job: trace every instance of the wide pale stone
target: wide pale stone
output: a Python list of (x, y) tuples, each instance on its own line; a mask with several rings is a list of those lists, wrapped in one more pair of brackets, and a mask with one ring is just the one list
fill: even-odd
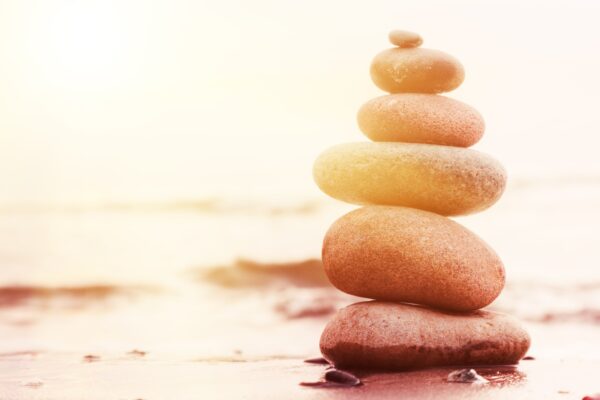
[(381, 89), (390, 93), (410, 92), (425, 93), (438, 93), (450, 91), (458, 87), (464, 81), (464, 69), (460, 62), (450, 55), (437, 50), (421, 48), (401, 48), (395, 47), (383, 51), (376, 55), (371, 65), (371, 76), (374, 83)]
[(402, 93), (377, 97), (367, 102), (359, 110), (357, 119), (360, 128), (372, 141), (392, 141), (435, 144), (463, 147), (468, 147), (476, 143), (482, 137), (485, 125), (482, 117), (475, 109), (464, 103), (450, 98), (438, 95), (410, 93)]
[(486, 311), (478, 311), (460, 314), (448, 313), (411, 305), (380, 302), (364, 302), (354, 304), (339, 311), (328, 324), (321, 336), (320, 345), (323, 356), (339, 368), (400, 370), (453, 365), (474, 365), (515, 364), (524, 356), (530, 345), (530, 337), (514, 318), (504, 314)]
[(461, 225), (447, 218), (430, 212), (402, 207), (368, 206), (353, 211), (341, 217), (330, 227), (323, 242), (322, 257), (324, 269), (330, 281), (336, 288), (353, 295), (372, 299), (423, 304), (437, 308), (460, 311), (476, 310), (490, 304), (499, 294), (504, 287), (505, 275), (503, 264), (495, 252), (476, 235)]
[(402, 143), (381, 143), (363, 142), (337, 145), (327, 150), (319, 156), (314, 165), (313, 174), (316, 183), (326, 194), (343, 201), (359, 204), (372, 204), (402, 206), (422, 209), (445, 215), (455, 215), (468, 214), (485, 209), (496, 202), (505, 188), (506, 174), (503, 168), (496, 160), (485, 154), (474, 150), (455, 147), (424, 144)]

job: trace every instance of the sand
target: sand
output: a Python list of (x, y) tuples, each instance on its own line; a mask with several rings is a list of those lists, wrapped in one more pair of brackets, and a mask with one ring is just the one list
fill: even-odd
[[(299, 382), (317, 380), (324, 370), (323, 366), (306, 364), (299, 358), (286, 359), (230, 360), (182, 360), (148, 357), (128, 357), (124, 355), (107, 357), (94, 362), (84, 362), (74, 354), (50, 354), (34, 356), (24, 354), (0, 357), (0, 367), (3, 374), (0, 390), (6, 400), (28, 399), (67, 400), (84, 398), (89, 400), (122, 399), (258, 399), (399, 399), (408, 398), (416, 400), (435, 399), (564, 399), (578, 399), (599, 389), (596, 378), (597, 363), (572, 360), (553, 361), (543, 360), (524, 361), (517, 369), (505, 367), (477, 369), (479, 373), (491, 382), (486, 384), (447, 383), (446, 378), (451, 368), (436, 369), (399, 373), (358, 373), (363, 383), (359, 387), (325, 389), (300, 386)], [(9, 370), (14, 371), (7, 376)]]
[(289, 208), (250, 207), (244, 202), (211, 210), (174, 207), (72, 210), (25, 210), (0, 213), (0, 266), (0, 400), (162, 399), (350, 399), (354, 398), (469, 399), (577, 399), (600, 391), (597, 375), (600, 368), (600, 279), (595, 265), (599, 255), (596, 234), (600, 216), (596, 211), (600, 193), (595, 185), (567, 183), (569, 188), (556, 197), (558, 181), (514, 188), (491, 211), (458, 221), (485, 237), (506, 260), (507, 287), (490, 308), (522, 318), (532, 337), (531, 361), (523, 361), (516, 374), (511, 370), (499, 378), (506, 383), (479, 387), (443, 381), (448, 369), (386, 374), (360, 375), (365, 385), (348, 389), (306, 388), (298, 384), (319, 380), (325, 367), (302, 363), (305, 358), (319, 356), (318, 339), (334, 310), (360, 300), (340, 293), (327, 283), (318, 260), (323, 233), (336, 218), (349, 209), (327, 201), (308, 208), (292, 202)]

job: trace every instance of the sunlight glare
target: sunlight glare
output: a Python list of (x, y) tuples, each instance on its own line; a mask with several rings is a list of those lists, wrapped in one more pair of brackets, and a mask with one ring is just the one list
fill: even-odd
[(118, 18), (111, 2), (101, 3), (84, 3), (68, 2), (46, 18), (39, 26), (34, 43), (34, 54), (38, 60), (37, 65), (51, 82), (74, 87), (85, 87), (115, 83), (124, 78), (127, 67), (132, 64), (127, 60), (129, 40), (125, 26)]

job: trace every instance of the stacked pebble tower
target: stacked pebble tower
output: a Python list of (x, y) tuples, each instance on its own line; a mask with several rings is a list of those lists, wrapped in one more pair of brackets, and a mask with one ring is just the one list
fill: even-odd
[(524, 356), (530, 345), (530, 338), (515, 319), (505, 314), (480, 310), (492, 302), (504, 288), (505, 276), (503, 264), (495, 252), (472, 232), (447, 217), (468, 214), (486, 209), (497, 201), (505, 188), (506, 174), (502, 166), (490, 156), (467, 148), (480, 140), (484, 130), (484, 123), (479, 113), (467, 104), (438, 94), (456, 89), (464, 80), (464, 70), (458, 60), (443, 52), (419, 47), (423, 41), (419, 35), (404, 31), (392, 31), (389, 39), (394, 46), (376, 55), (371, 66), (371, 77), (377, 86), (390, 94), (373, 99), (362, 106), (358, 114), (359, 127), (373, 142), (349, 143), (336, 146), (321, 154), (314, 164), (314, 179), (325, 193), (340, 200), (365, 206), (343, 216), (332, 225), (324, 239), (322, 257), (325, 271), (332, 284), (344, 292), (375, 300), (353, 304), (339, 311), (327, 325), (321, 337), (320, 345), (323, 356), (338, 368), (383, 369), (405, 369), (452, 365), (515, 364)]

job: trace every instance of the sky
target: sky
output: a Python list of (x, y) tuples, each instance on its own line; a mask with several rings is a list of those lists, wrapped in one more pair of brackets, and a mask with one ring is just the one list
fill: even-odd
[(390, 46), (386, 34), (394, 28), (420, 32), (426, 47), (444, 50), (459, 59), (465, 67), (467, 77), (459, 89), (446, 94), (478, 108), (486, 122), (486, 134), (474, 148), (491, 154), (506, 166), (510, 181), (531, 180), (600, 179), (600, 160), (597, 154), (600, 94), (600, 3), (596, 1), (372, 1), (368, 2), (328, 1), (137, 1), (0, 0), (0, 206), (27, 204), (63, 204), (160, 201), (214, 197), (311, 199), (322, 197), (311, 177), (312, 162), (320, 152), (337, 143), (366, 140), (356, 125), (356, 112), (365, 101), (383, 94), (369, 79), (369, 66), (374, 55)]

